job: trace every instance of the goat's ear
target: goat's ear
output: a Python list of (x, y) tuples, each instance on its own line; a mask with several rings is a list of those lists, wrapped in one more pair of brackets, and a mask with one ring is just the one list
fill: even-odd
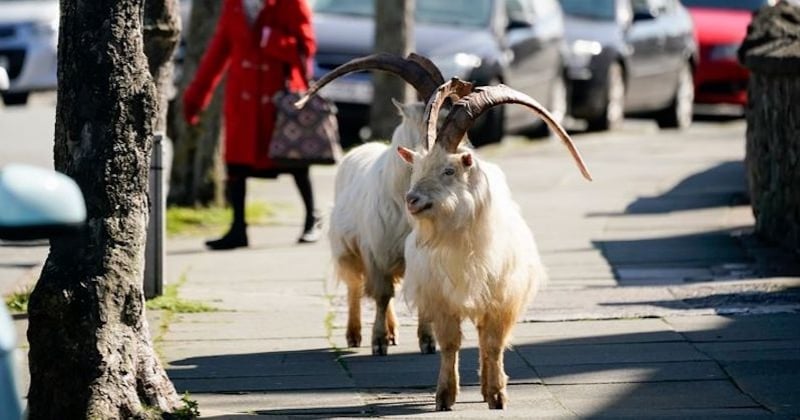
[(473, 157), (471, 153), (467, 152), (460, 155), (462, 164), (466, 167), (471, 167), (473, 164)]
[(391, 100), (394, 105), (398, 111), (398, 115), (403, 116), (401, 117), (406, 117), (405, 109), (403, 104), (392, 97)]
[(414, 160), (416, 157), (416, 152), (402, 146), (398, 146), (397, 151), (400, 158), (410, 165), (414, 164)]

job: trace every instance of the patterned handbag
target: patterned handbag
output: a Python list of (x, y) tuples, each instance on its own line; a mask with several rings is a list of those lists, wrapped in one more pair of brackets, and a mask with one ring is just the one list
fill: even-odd
[(339, 140), (338, 124), (336, 116), (337, 110), (333, 103), (318, 95), (313, 95), (303, 108), (298, 109), (293, 105), (302, 95), (296, 92), (280, 91), (275, 95), (274, 102), (276, 109), (276, 120), (275, 127), (269, 147), (269, 157), (280, 164), (288, 166), (306, 166), (312, 164), (334, 164), (340, 159), (342, 152)]

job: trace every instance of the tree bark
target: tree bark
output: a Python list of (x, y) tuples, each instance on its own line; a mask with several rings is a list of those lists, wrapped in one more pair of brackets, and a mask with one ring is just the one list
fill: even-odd
[[(375, 52), (388, 52), (405, 56), (414, 49), (414, 0), (375, 0)], [(370, 111), (370, 125), (371, 139), (389, 139), (400, 120), (398, 113), (391, 101), (392, 98), (404, 103), (411, 99), (410, 90), (405, 82), (401, 79), (383, 72), (372, 72), (374, 96)]]
[(783, 2), (771, 7), (764, 7), (755, 16), (748, 29), (748, 34), (739, 51), (740, 61), (752, 71), (748, 88), (746, 165), (751, 201), (756, 222), (756, 232), (764, 238), (800, 253), (800, 196), (797, 192), (800, 185), (800, 138), (797, 133), (800, 128), (800, 108), (796, 107), (800, 99), (800, 7)]
[(143, 256), (148, 209), (147, 196), (148, 174), (153, 133), (158, 107), (157, 94), (144, 52), (142, 18), (144, 0), (102, 0), (86, 1), (60, 0), (61, 15), (58, 56), (58, 86), (54, 153), (56, 169), (74, 178), (85, 196), (87, 207), (87, 226), (77, 237), (51, 239), (50, 253), (30, 298), (28, 339), (31, 382), (28, 397), (30, 419), (119, 419), (160, 417), (160, 411), (171, 412), (180, 406), (180, 400), (153, 350), (144, 311), (142, 284)]
[(222, 177), (223, 171), (220, 149), (220, 138), (222, 131), (222, 88), (218, 88), (209, 106), (202, 115), (200, 123), (194, 126), (188, 126), (182, 118), (182, 95), (195, 73), (206, 47), (214, 32), (221, 9), (222, 2), (218, 0), (194, 0), (190, 17), (191, 25), (187, 25), (185, 57), (182, 65), (180, 87), (177, 95), (170, 108), (170, 129), (169, 136), (175, 140), (174, 154), (168, 202), (172, 204), (195, 206), (221, 205), (223, 201)]

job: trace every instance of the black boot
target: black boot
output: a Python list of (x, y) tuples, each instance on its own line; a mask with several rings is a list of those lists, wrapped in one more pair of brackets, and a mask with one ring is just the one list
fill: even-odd
[(220, 238), (215, 240), (210, 240), (205, 243), (208, 248), (214, 250), (223, 250), (249, 246), (246, 229), (245, 213), (246, 178), (242, 177), (238, 177), (227, 180), (227, 194), (229, 202), (233, 210), (233, 222), (228, 232)]
[(248, 240), (246, 230), (246, 225), (232, 225), (229, 231), (219, 239), (206, 241), (205, 243), (208, 248), (212, 250), (225, 250), (248, 246)]

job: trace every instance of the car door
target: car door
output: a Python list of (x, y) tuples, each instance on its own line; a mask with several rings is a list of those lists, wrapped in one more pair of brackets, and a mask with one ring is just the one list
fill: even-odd
[(672, 86), (665, 86), (663, 78), (665, 73), (664, 55), (666, 40), (666, 33), (662, 23), (659, 19), (659, 0), (631, 0), (633, 15), (632, 23), (626, 30), (625, 37), (631, 52), (628, 71), (628, 89), (626, 93), (626, 110), (635, 112), (655, 109), (662, 104), (664, 98), (672, 90)]
[[(563, 22), (557, 0), (506, 0), (506, 10), (509, 20), (505, 38), (512, 57), (506, 72), (506, 84), (529, 95), (547, 105), (550, 83), (558, 76), (560, 67), (560, 45), (563, 35)], [(530, 113), (521, 107), (506, 107), (506, 118), (509, 128), (519, 128), (532, 122)]]

